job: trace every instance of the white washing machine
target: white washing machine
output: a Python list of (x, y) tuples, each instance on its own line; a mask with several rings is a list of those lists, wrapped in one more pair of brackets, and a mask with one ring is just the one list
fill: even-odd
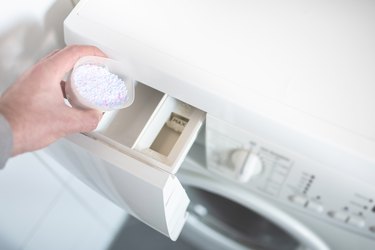
[(93, 188), (151, 227), (174, 240), (178, 238), (185, 224), (185, 230), (191, 231), (191, 241), (207, 242), (206, 247), (217, 245), (225, 249), (231, 248), (246, 249), (375, 249), (375, 97), (375, 60), (375, 3), (371, 1), (326, 1), (322, 2), (290, 1), (277, 3), (242, 0), (213, 1), (209, 0), (192, 1), (160, 0), (119, 1), (81, 0), (64, 22), (65, 40), (67, 44), (91, 44), (99, 47), (110, 57), (123, 63), (136, 80), (134, 103), (129, 108), (105, 113), (97, 129), (90, 133), (72, 135), (49, 147), (50, 153), (72, 172)]

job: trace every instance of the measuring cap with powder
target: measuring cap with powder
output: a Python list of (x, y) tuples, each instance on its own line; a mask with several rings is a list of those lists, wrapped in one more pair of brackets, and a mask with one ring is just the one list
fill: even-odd
[(72, 106), (75, 107), (85, 109), (96, 109), (102, 111), (107, 111), (125, 108), (131, 105), (134, 100), (134, 80), (127, 74), (131, 73), (129, 68), (117, 61), (105, 57), (87, 56), (79, 59), (74, 66), (69, 79), (66, 85), (66, 92), (67, 98)]

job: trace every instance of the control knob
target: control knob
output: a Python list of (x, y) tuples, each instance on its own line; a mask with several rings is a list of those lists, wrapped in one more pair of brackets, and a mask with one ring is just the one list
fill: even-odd
[(235, 177), (238, 181), (242, 182), (246, 182), (252, 177), (257, 175), (261, 173), (263, 168), (262, 163), (259, 157), (254, 153), (247, 149), (237, 149), (232, 152), (231, 157), (231, 163), (233, 164), (235, 171)]

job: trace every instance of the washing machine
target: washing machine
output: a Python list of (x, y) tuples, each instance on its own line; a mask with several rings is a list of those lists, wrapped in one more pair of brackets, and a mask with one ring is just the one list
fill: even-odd
[(375, 249), (375, 100), (372, 96), (375, 92), (375, 45), (375, 4), (371, 1), (333, 1), (315, 2), (305, 1), (261, 2), (245, 0), (200, 1), (166, 0), (115, 1), (81, 0), (64, 22), (64, 35), (66, 44), (90, 44), (99, 47), (111, 58), (120, 62), (136, 81), (134, 102), (129, 108), (106, 112), (94, 132), (71, 135), (48, 147), (50, 154), (85, 183), (127, 211), (135, 218), (173, 240), (184, 238), (208, 248), (223, 249)]

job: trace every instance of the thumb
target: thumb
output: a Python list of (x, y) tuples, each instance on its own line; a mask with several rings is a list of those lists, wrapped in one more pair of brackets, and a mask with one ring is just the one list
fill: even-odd
[(70, 108), (71, 120), (70, 125), (70, 131), (71, 133), (84, 132), (89, 132), (95, 129), (97, 126), (99, 122), (102, 117), (102, 112), (98, 110), (91, 109), (87, 110), (81, 110), (73, 108)]

